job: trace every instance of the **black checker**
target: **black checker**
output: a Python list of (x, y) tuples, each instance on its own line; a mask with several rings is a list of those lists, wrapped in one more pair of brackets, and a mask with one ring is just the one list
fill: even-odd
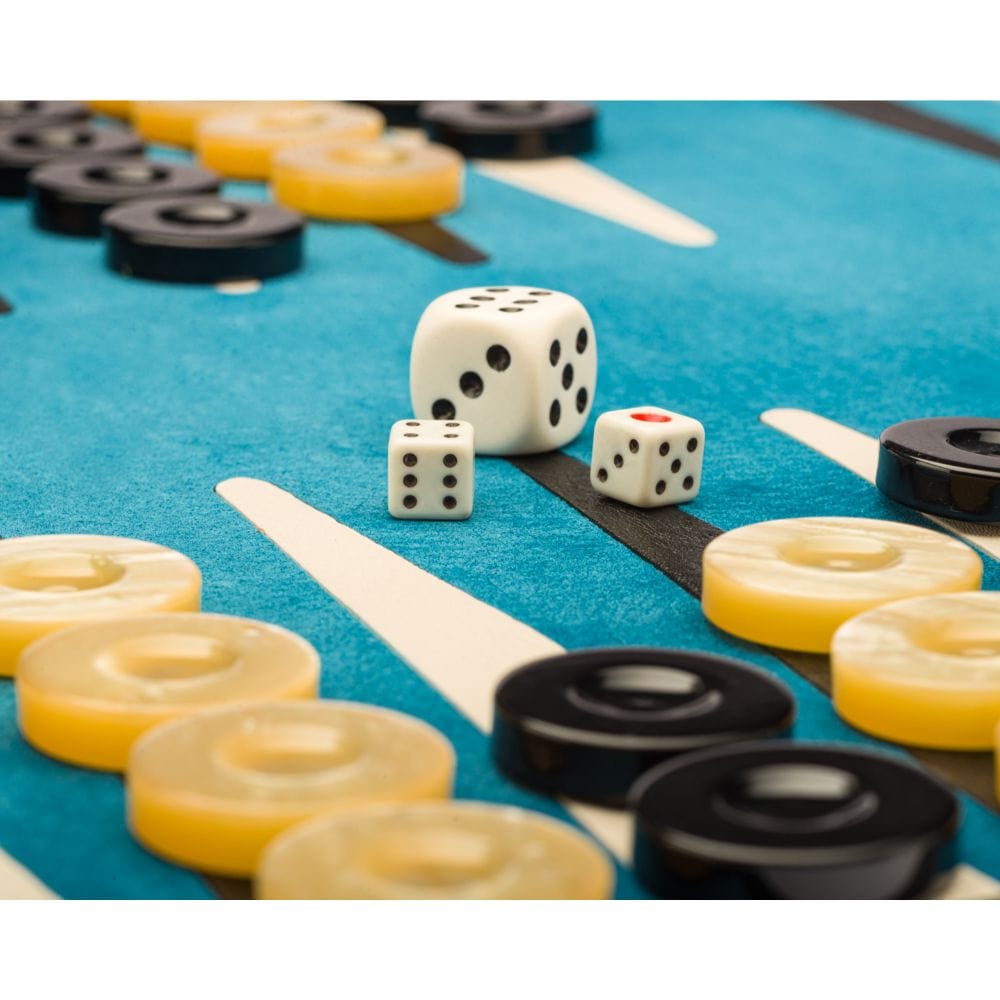
[(1000, 419), (969, 417), (914, 419), (891, 426), (880, 437), (879, 459), (876, 480), (878, 488), (888, 497), (918, 511), (956, 519), (989, 523), (1000, 522)]
[(65, 158), (74, 160), (142, 155), (143, 143), (139, 136), (129, 130), (118, 127), (97, 127), (85, 122), (50, 122), (29, 128), (18, 126), (0, 130), (0, 197), (24, 197), (27, 192), (27, 180), (31, 170), (49, 162)]
[(263, 279), (285, 274), (298, 268), (302, 263), (304, 220), (301, 215), (270, 203), (237, 201), (208, 197), (147, 199), (120, 205), (105, 212), (101, 220), (105, 236), (107, 266), (129, 276), (172, 282), (207, 283), (246, 279)]
[(376, 109), (384, 116), (389, 126), (413, 128), (419, 126), (419, 109), (424, 102), (416, 101), (353, 101), (353, 103), (363, 104)]
[(0, 129), (12, 127), (29, 128), (54, 122), (64, 122), (83, 121), (90, 117), (91, 113), (83, 103), (71, 101), (33, 101), (27, 100), (15, 101), (0, 101)]
[(514, 781), (545, 792), (614, 807), (623, 806), (634, 783), (646, 771), (676, 754), (738, 740), (776, 735), (791, 727), (796, 707), (789, 688), (767, 673), (736, 660), (698, 652), (644, 647), (620, 647), (573, 652), (537, 661), (515, 670), (502, 681), (495, 692), (492, 754), (499, 769)]
[(96, 161), (50, 163), (32, 171), (28, 179), (28, 191), (35, 225), (50, 231), (77, 236), (99, 236), (101, 232), (101, 216), (109, 207), (141, 198), (218, 194), (221, 178), (215, 173), (193, 165), (165, 161), (160, 162), (134, 158), (120, 158)]
[(430, 102), (420, 106), (420, 118), (432, 140), (451, 146), (468, 158), (529, 159), (582, 154), (594, 149), (596, 112), (592, 105), (576, 102), (525, 101), (521, 102)]
[(851, 747), (786, 741), (749, 743), (711, 749), (667, 762), (646, 775), (633, 790), (630, 803), (636, 812), (634, 864), (637, 877), (652, 891), (668, 898), (728, 897), (733, 898), (840, 899), (908, 898), (924, 891), (935, 874), (954, 863), (952, 848), (959, 815), (957, 799), (942, 783), (898, 757)]

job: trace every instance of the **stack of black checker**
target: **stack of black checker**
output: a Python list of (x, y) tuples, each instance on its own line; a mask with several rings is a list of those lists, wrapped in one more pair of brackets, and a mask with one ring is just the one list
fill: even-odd
[(298, 214), (267, 203), (237, 201), (219, 197), (221, 179), (213, 172), (188, 163), (145, 159), (142, 139), (132, 131), (118, 125), (93, 122), (85, 105), (78, 102), (0, 101), (0, 197), (28, 199), (34, 224), (49, 232), (80, 237), (104, 237), (106, 263), (124, 275), (164, 281), (200, 283), (275, 277), (297, 269), (302, 263), (304, 220)]
[(671, 898), (903, 898), (923, 892), (935, 874), (950, 866), (950, 849), (958, 821), (957, 799), (943, 784), (896, 757), (854, 748), (781, 739), (792, 727), (796, 709), (791, 690), (765, 671), (735, 660), (693, 651), (627, 647), (566, 653), (521, 667), (506, 677), (495, 691), (492, 751), (497, 766), (507, 777), (536, 790), (634, 814), (633, 858), (636, 875), (654, 893)]
[[(304, 218), (276, 205), (220, 198), (220, 177), (194, 165), (166, 160), (146, 160), (141, 138), (122, 126), (94, 123), (86, 106), (76, 101), (0, 101), (0, 197), (28, 197), (34, 223), (44, 230), (65, 235), (104, 238), (106, 264), (118, 273), (152, 280), (197, 283), (271, 278), (297, 269), (302, 263)], [(432, 140), (452, 146), (465, 156), (504, 159), (530, 159), (582, 154), (595, 147), (596, 110), (590, 105), (577, 102), (521, 101), (444, 102), (372, 101), (394, 127), (423, 127)]]

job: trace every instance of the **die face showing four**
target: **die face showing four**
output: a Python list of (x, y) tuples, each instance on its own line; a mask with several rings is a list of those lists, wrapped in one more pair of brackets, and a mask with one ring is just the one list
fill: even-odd
[(643, 406), (603, 413), (596, 422), (591, 461), (591, 485), (600, 493), (637, 507), (654, 507), (685, 502), (694, 499), (700, 487), (705, 436), (703, 425), (693, 418), (652, 406)]
[(527, 286), (492, 286), (452, 291), (431, 302), (421, 317), (414, 337), (410, 367), (410, 386), (414, 413), (421, 419), (454, 419), (470, 421), (474, 426), (477, 453), (506, 455), (527, 454), (560, 448), (578, 436), (589, 415), (596, 383), (597, 353), (593, 324), (582, 304), (568, 294)]
[(388, 451), (388, 511), (394, 518), (430, 520), (462, 520), (472, 514), (474, 491), (474, 433), (472, 425), (463, 421), (412, 420), (397, 421), (391, 428)]

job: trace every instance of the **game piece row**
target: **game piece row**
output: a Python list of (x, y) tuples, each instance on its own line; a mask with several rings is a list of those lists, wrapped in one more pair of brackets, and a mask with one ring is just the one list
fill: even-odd
[(221, 179), (214, 172), (186, 164), (142, 159), (143, 143), (139, 135), (121, 127), (98, 127), (88, 121), (45, 120), (29, 125), (12, 124), (0, 130), (0, 196), (29, 197), (33, 220), (39, 227), (65, 235), (103, 237), (107, 266), (125, 275), (162, 281), (214, 283), (245, 278), (262, 279), (287, 273), (302, 265), (304, 219), (299, 214), (268, 203), (223, 199), (218, 196)]
[[(530, 159), (580, 155), (595, 148), (597, 112), (593, 106), (582, 102), (535, 101), (401, 102), (351, 102), (377, 110), (392, 126), (424, 129), (432, 141), (453, 147), (464, 156), (494, 159)], [(125, 115), (119, 106), (111, 112), (120, 117), (131, 117), (137, 130), (149, 141), (198, 149), (202, 139), (201, 127), (212, 117), (240, 114), (266, 115), (277, 112), (276, 122), (283, 112), (327, 106), (332, 102), (278, 102), (154, 101), (133, 102)], [(299, 127), (317, 128), (319, 123), (307, 123)]]
[[(315, 102), (178, 102), (154, 102), (92, 102), (98, 112), (133, 119), (137, 136), (120, 128), (96, 128), (86, 121), (87, 109), (72, 102), (4, 102), (8, 113), (0, 119), (0, 128), (17, 134), (10, 148), (0, 149), (0, 163), (14, 155), (19, 191), (22, 195), (25, 169), (57, 156), (136, 152), (140, 137), (150, 142), (193, 148), (204, 165), (229, 178), (271, 180), (274, 168), (282, 164), (286, 172), (275, 188), (288, 192), (294, 203), (309, 202), (321, 218), (369, 218), (346, 197), (353, 178), (361, 202), (367, 188), (374, 217), (399, 221), (442, 213), (458, 205), (462, 155), (498, 158), (529, 158), (572, 155), (593, 147), (595, 111), (587, 105), (553, 102), (441, 102), (424, 105), (421, 120), (432, 141), (409, 138), (378, 144), (386, 121), (379, 110), (359, 103)], [(278, 154), (308, 148), (328, 154), (289, 158), (284, 166)], [(398, 189), (395, 199), (379, 188), (385, 167)], [(361, 144), (362, 152), (351, 158), (342, 148), (351, 141)], [(346, 189), (338, 198), (347, 205), (345, 216), (336, 210), (337, 184)], [(417, 208), (417, 201), (435, 201), (435, 207)], [(129, 135), (128, 149), (118, 146)]]
[[(126, 599), (139, 582), (160, 601), (191, 590), (176, 581), (201, 578), (185, 558), (145, 543), (57, 537), (0, 542), (0, 567), (8, 599), (3, 610), (4, 637), (17, 633), (22, 618), (50, 623), (54, 633), (22, 651), (17, 676), (22, 730), (42, 750), (92, 766), (116, 766), (110, 758), (85, 757), (97, 747), (133, 743), (128, 768), (132, 828), (144, 843), (168, 857), (208, 870), (247, 874), (271, 838), (296, 820), (343, 802), (339, 781), (324, 798), (325, 777), (347, 761), (354, 767), (363, 739), (348, 721), (331, 722), (340, 705), (313, 701), (271, 702), (205, 711), (206, 701), (273, 697), (273, 691), (240, 687), (234, 674), (257, 672), (275, 684), (298, 685), (286, 696), (301, 699), (315, 692), (317, 657), (308, 644), (270, 626), (217, 616), (136, 613), (118, 621), (98, 620), (66, 629), (66, 622), (108, 614), (108, 602), (131, 608)], [(571, 654), (521, 668), (497, 688), (494, 756), (504, 773), (534, 787), (614, 806), (631, 800), (639, 818), (636, 837), (637, 872), (648, 884), (677, 896), (704, 890), (682, 873), (691, 870), (691, 848), (677, 852), (671, 830), (705, 832), (699, 823), (719, 824), (718, 817), (680, 817), (672, 802), (651, 792), (662, 775), (678, 773), (698, 794), (723, 762), (741, 761), (718, 793), (735, 804), (726, 817), (726, 855), (697, 855), (715, 879), (743, 879), (744, 889), (783, 895), (858, 893), (857, 875), (829, 843), (831, 826), (849, 825), (851, 852), (864, 849), (870, 870), (864, 891), (890, 895), (916, 893), (934, 870), (954, 827), (954, 810), (932, 779), (875, 755), (839, 748), (757, 747), (744, 741), (788, 731), (795, 705), (785, 686), (753, 667), (703, 654), (670, 650), (620, 649)], [(891, 785), (910, 787), (910, 804), (860, 825), (854, 813), (863, 801), (892, 803)], [(898, 865), (897, 846), (915, 841), (912, 867)], [(891, 821), (894, 836), (876, 848), (867, 839)], [(812, 801), (814, 825), (800, 830), (802, 798)], [(138, 552), (148, 567), (144, 578), (127, 582)], [(754, 815), (768, 816), (770, 838), (762, 846)], [(169, 585), (154, 587), (159, 562), (170, 568)], [(822, 848), (825, 858), (803, 866), (800, 855)], [(345, 705), (363, 715), (367, 727), (381, 710)], [(233, 803), (255, 801), (252, 821)], [(761, 863), (761, 848), (769, 846), (781, 855)], [(380, 803), (378, 787), (368, 781), (369, 803)], [(378, 746), (387, 747), (395, 738), (377, 729)], [(197, 785), (199, 806), (190, 816), (191, 789)], [(275, 656), (254, 654), (266, 640)], [(825, 782), (830, 787), (817, 802), (815, 790)]]
[[(288, 895), (357, 898), (604, 898), (613, 891), (613, 870), (603, 851), (565, 824), (521, 810), (480, 803), (451, 802), (455, 753), (444, 736), (417, 719), (371, 705), (317, 700), (320, 657), (306, 640), (274, 625), (223, 615), (199, 614), (201, 575), (189, 558), (152, 543), (97, 536), (43, 536), (0, 540), (0, 664), (16, 677), (18, 719), (23, 738), (43, 753), (78, 766), (126, 773), (128, 827), (139, 842), (160, 856), (197, 870), (246, 878), (260, 872), (257, 893), (264, 898)], [(350, 831), (371, 829), (369, 849), (359, 855)], [(322, 815), (320, 827), (297, 825)]]
[[(593, 146), (595, 113), (589, 105), (554, 102), (440, 102), (421, 106), (420, 121), (431, 137), (381, 134), (386, 121), (380, 111), (357, 102), (89, 102), (95, 112), (133, 121), (136, 130), (87, 122), (88, 109), (78, 102), (4, 102), (0, 123), (0, 197), (30, 197), (35, 224), (48, 230), (71, 235), (100, 235), (102, 211), (141, 199), (165, 199), (153, 210), (114, 217), (109, 265), (127, 275), (164, 281), (217, 282), (274, 277), (300, 265), (302, 234), (286, 238), (296, 216), (287, 215), (272, 233), (275, 212), (261, 217), (257, 204), (229, 201), (208, 211), (200, 201), (178, 201), (217, 193), (221, 176), (271, 181), (276, 202), (319, 219), (384, 223), (426, 222), (461, 205), (465, 155), (517, 158), (560, 156), (587, 151)], [(122, 159), (142, 156), (144, 141), (194, 148), (206, 171), (165, 160), (122, 164)]]
[[(130, 829), (154, 853), (199, 870), (245, 877), (260, 871), (259, 895), (299, 894), (305, 865), (316, 876), (309, 895), (492, 896), (607, 895), (611, 887), (608, 862), (592, 843), (553, 821), (491, 806), (422, 804), (450, 796), (455, 755), (445, 739), (423, 723), (373, 706), (314, 700), (320, 659), (309, 643), (275, 626), (219, 615), (144, 612), (166, 601), (196, 606), (201, 577), (188, 559), (161, 547), (119, 539), (56, 537), (0, 541), (0, 623), (7, 651), (29, 621), (35, 641), (20, 650), (17, 672), (19, 722), (26, 738), (45, 753), (85, 766), (126, 771)], [(941, 785), (908, 765), (868, 751), (753, 741), (789, 732), (795, 712), (791, 691), (764, 671), (736, 661), (690, 651), (623, 648), (570, 653), (520, 667), (500, 684), (495, 695), (494, 758), (504, 774), (537, 790), (636, 811), (635, 872), (652, 889), (675, 897), (703, 893), (710, 887), (781, 896), (894, 896), (918, 893), (944, 862), (957, 815), (954, 799)], [(545, 867), (515, 857), (503, 872), (473, 864), (461, 879), (454, 874), (456, 835), (481, 850), (538, 835)], [(382, 837), (380, 850), (359, 859), (347, 817)], [(422, 874), (408, 889), (405, 871)]]
[[(47, 120), (0, 130), (0, 195), (29, 198), (36, 226), (75, 237), (106, 235), (106, 257), (109, 267), (129, 276), (175, 282), (217, 282), (274, 277), (298, 268), (302, 258), (303, 217), (279, 206), (217, 198), (221, 177), (214, 171), (169, 161), (139, 159), (144, 149), (139, 136), (123, 128)], [(213, 164), (229, 156), (270, 161), (272, 152), (281, 152), (281, 168), (273, 179), (277, 200), (317, 217), (342, 221), (405, 222), (426, 220), (459, 207), (464, 169), (461, 157), (451, 149), (422, 141), (376, 137), (382, 120), (374, 110), (329, 104), (320, 109), (288, 108), (222, 118), (235, 129), (256, 123), (262, 131), (232, 136), (230, 145), (211, 145), (203, 161)], [(304, 124), (319, 118), (324, 143), (311, 145), (309, 128), (295, 125), (300, 118)], [(212, 125), (218, 120), (210, 115), (203, 124)], [(240, 174), (230, 163), (228, 174)]]
[(799, 518), (748, 525), (720, 535), (706, 547), (703, 559), (702, 607), (707, 618), (719, 628), (745, 639), (777, 648), (831, 654), (832, 704), (840, 716), (863, 732), (906, 745), (958, 751), (992, 750), (1000, 717), (1000, 594), (980, 591), (983, 562), (972, 548), (941, 532), (911, 525), (860, 518)]
[(738, 661), (688, 650), (622, 648), (576, 651), (528, 664), (512, 672), (496, 687), (491, 745), (494, 762), (510, 779), (538, 791), (631, 812), (634, 816), (633, 864), (636, 876), (653, 892), (667, 897), (896, 898), (921, 894), (935, 874), (948, 867), (959, 814), (956, 798), (942, 783), (896, 757), (851, 747), (761, 739), (788, 734), (796, 712), (791, 690), (768, 673)]

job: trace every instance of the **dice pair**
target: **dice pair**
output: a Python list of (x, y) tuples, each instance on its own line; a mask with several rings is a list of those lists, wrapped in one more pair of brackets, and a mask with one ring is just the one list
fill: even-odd
[[(634, 506), (653, 507), (686, 502), (696, 497), (700, 484), (705, 435), (700, 421), (671, 411), (649, 406), (606, 412), (598, 418), (594, 435), (591, 469), (591, 485), (601, 493)], [(388, 502), (390, 515), (397, 518), (430, 520), (465, 519), (472, 514), (474, 491), (475, 431), (467, 421), (410, 419), (396, 422), (391, 429), (388, 453), (389, 479)]]

